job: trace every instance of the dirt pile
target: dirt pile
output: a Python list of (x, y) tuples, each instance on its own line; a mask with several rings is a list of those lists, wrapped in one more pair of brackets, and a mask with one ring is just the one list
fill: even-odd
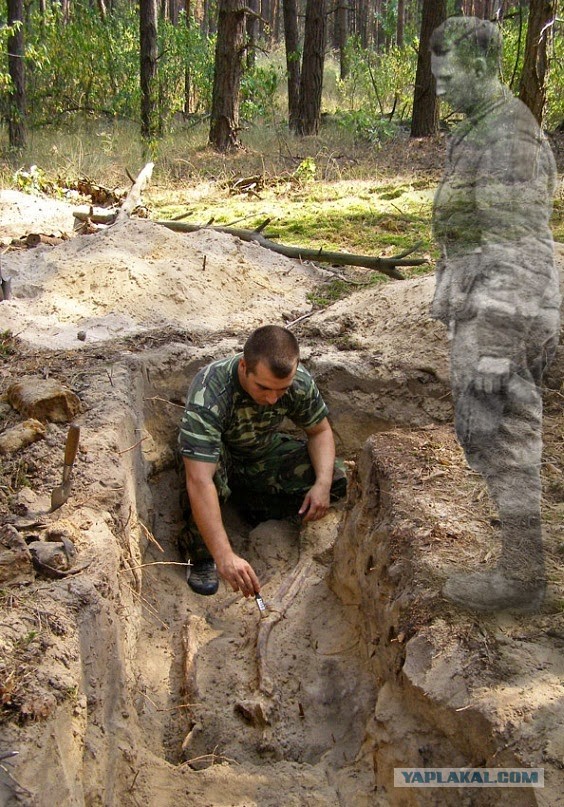
[[(199, 598), (188, 590), (175, 541), (182, 527), (174, 449), (183, 398), (190, 379), (204, 362), (237, 350), (254, 324), (294, 317), (310, 308), (305, 296), (323, 274), (223, 236), (180, 237), (150, 222), (132, 222), (104, 233), (12, 258), (14, 299), (0, 304), (3, 327), (21, 328), (22, 340), (0, 368), (0, 392), (24, 374), (55, 378), (80, 398), (81, 439), (71, 498), (60, 510), (49, 513), (50, 490), (60, 483), (66, 425), (47, 421), (43, 438), (2, 460), (1, 517), (21, 549), (56, 532), (74, 544), (78, 573), (52, 580), (37, 570), (0, 590), (0, 686), (2, 753), (19, 752), (0, 767), (0, 803), (8, 805), (212, 805), (216, 807), (302, 807), (461, 804), (558, 805), (563, 789), (562, 547), (563, 352), (551, 372), (546, 400), (545, 447), (545, 513), (551, 596), (544, 612), (533, 619), (477, 619), (457, 611), (440, 599), (441, 583), (454, 565), (484, 562), (496, 552), (488, 501), (480, 479), (468, 471), (452, 434), (445, 333), (426, 315), (433, 279), (424, 277), (362, 292), (297, 325), (305, 363), (313, 370), (332, 411), (341, 453), (356, 463), (347, 504), (301, 532), (287, 522), (267, 522), (252, 530), (231, 510), (226, 514), (233, 543), (253, 562), (262, 580), (268, 615), (262, 619), (256, 606), (222, 587), (215, 598)], [(393, 789), (393, 768), (400, 766), (544, 766), (546, 790), (441, 790)], [(0, 403), (3, 429), (21, 417), (4, 401)]]
[(306, 297), (324, 275), (310, 265), (303, 265), (226, 235), (208, 230), (180, 236), (153, 222), (127, 219), (100, 233), (70, 239), (54, 250), (50, 247), (8, 253), (3, 259), (3, 274), (12, 278), (13, 299), (3, 305), (3, 324), (23, 339), (35, 345), (44, 344), (47, 338), (52, 349), (78, 347), (77, 342), (121, 337), (166, 327), (188, 330), (196, 334), (232, 329), (236, 330), (251, 329), (264, 320), (281, 319), (289, 322), (312, 309)]

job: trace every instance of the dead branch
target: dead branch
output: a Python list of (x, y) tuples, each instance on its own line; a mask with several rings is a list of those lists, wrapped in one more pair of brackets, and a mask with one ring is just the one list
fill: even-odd
[(349, 253), (331, 252), (320, 249), (315, 249), (279, 244), (262, 235), (263, 223), (255, 230), (250, 230), (228, 227), (189, 224), (184, 222), (160, 220), (156, 222), (176, 232), (196, 232), (202, 229), (208, 229), (229, 234), (248, 242), (255, 242), (265, 248), (287, 257), (296, 259), (322, 262), (344, 266), (358, 266), (371, 269), (396, 279), (406, 279), (396, 267), (401, 266), (419, 266), (427, 263), (426, 258), (407, 258), (419, 245), (418, 243), (412, 248), (403, 252), (399, 255), (387, 257), (380, 257), (357, 255)]
[(43, 244), (54, 246), (58, 245), (64, 242), (64, 238), (37, 233), (29, 233), (25, 239), (27, 246), (33, 248)]
[(139, 174), (137, 178), (117, 213), (115, 220), (116, 223), (130, 216), (132, 212), (141, 202), (141, 194), (151, 179), (154, 163), (148, 162)]
[(116, 216), (116, 209), (106, 209), (89, 206), (83, 206), (73, 211), (73, 217), (82, 222), (91, 222), (97, 224), (111, 224), (114, 220)]

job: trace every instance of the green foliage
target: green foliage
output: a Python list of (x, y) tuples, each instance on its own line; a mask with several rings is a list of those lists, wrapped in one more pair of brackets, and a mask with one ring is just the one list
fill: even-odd
[[(4, 54), (7, 50), (7, 44), (8, 40), (17, 30), (21, 26), (21, 22), (17, 22), (10, 26), (0, 23), (0, 49)], [(10, 90), (12, 85), (11, 79), (8, 71), (4, 69), (4, 60), (0, 68), (0, 92), (5, 92)]]
[[(27, 86), (30, 127), (56, 121), (68, 113), (80, 111), (98, 115), (103, 114), (138, 120), (140, 107), (139, 62), (139, 25), (137, 8), (133, 6), (121, 6), (103, 19), (94, 7), (74, 5), (71, 18), (64, 22), (59, 5), (54, 5), (40, 18), (37, 12), (31, 14), (27, 33)], [(175, 112), (184, 109), (186, 104), (186, 71), (189, 66), (189, 105), (191, 113), (209, 109), (213, 76), (214, 39), (204, 37), (194, 22), (188, 27), (182, 15), (177, 26), (162, 20), (159, 26), (159, 59), (158, 116), (162, 133)]]
[(16, 171), (14, 175), (15, 184), (18, 189), (28, 193), (37, 193), (42, 192), (45, 188), (46, 180), (44, 171), (36, 165), (32, 165), (28, 170), (21, 168)]
[(373, 143), (380, 142), (387, 139), (396, 132), (395, 120), (400, 121), (410, 115), (416, 66), (416, 51), (411, 47), (391, 47), (384, 52), (362, 49), (358, 37), (350, 37), (346, 47), (346, 60), (348, 67), (348, 76), (338, 84), (345, 111), (340, 115), (340, 122), (342, 126), (351, 130), (359, 137)]
[(388, 118), (377, 117), (374, 113), (364, 109), (345, 111), (337, 115), (337, 121), (339, 125), (347, 131), (353, 133), (355, 138), (366, 141), (374, 145), (379, 146), (397, 135), (398, 131), (398, 125)]
[(0, 358), (5, 358), (12, 355), (16, 354), (15, 340), (11, 331), (7, 330), (2, 330), (0, 333)]
[(104, 22), (94, 9), (80, 5), (73, 6), (72, 16), (68, 22), (63, 21), (60, 6), (52, 5), (40, 19), (38, 12), (32, 12), (27, 33), (27, 82), (28, 104), (31, 126), (52, 122), (68, 112), (84, 111), (129, 117), (138, 117), (139, 96), (138, 20), (133, 10), (125, 9), (118, 14), (110, 14)]
[(261, 118), (268, 122), (273, 122), (277, 108), (277, 95), (282, 76), (278, 69), (272, 63), (262, 65), (256, 65), (244, 73), (241, 84), (241, 114), (243, 118), (250, 119)]
[(302, 160), (294, 172), (294, 176), (303, 184), (310, 182), (314, 180), (317, 172), (317, 167), (315, 161), (312, 157), (307, 157)]
[[(182, 11), (177, 26), (168, 21), (161, 21), (159, 28), (159, 52), (163, 55), (159, 61), (159, 111), (162, 121), (170, 121), (174, 113), (180, 111), (187, 111), (192, 114), (210, 111), (214, 69), (215, 37), (204, 37), (192, 17), (190, 25), (186, 25), (186, 16)], [(188, 100), (186, 96), (186, 86), (188, 82)]]

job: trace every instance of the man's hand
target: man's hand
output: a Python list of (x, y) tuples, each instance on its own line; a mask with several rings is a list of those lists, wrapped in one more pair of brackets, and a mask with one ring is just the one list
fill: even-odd
[(486, 393), (496, 393), (502, 391), (506, 386), (510, 378), (510, 371), (511, 367), (509, 358), (503, 358), (484, 356), (478, 361), (477, 372), (474, 379), (474, 387), (476, 391), (480, 391)]
[(327, 513), (330, 503), (330, 485), (320, 482), (316, 482), (306, 495), (298, 514), (303, 517), (304, 522), (319, 520)]
[(308, 451), (316, 476), (316, 481), (306, 495), (298, 514), (303, 517), (304, 522), (317, 520), (323, 517), (329, 508), (330, 498), (330, 492), (333, 476), (335, 457), (335, 447), (332, 429), (326, 416), (322, 421), (306, 431), (308, 439)]
[(248, 562), (231, 551), (229, 554), (216, 559), (217, 570), (221, 577), (229, 583), (234, 591), (241, 591), (245, 597), (253, 596), (260, 591), (260, 584), (254, 570)]

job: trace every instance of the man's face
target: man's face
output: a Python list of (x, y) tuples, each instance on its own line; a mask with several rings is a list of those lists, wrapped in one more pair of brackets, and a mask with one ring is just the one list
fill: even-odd
[(290, 387), (293, 381), (297, 368), (297, 361), (291, 374), (284, 378), (279, 378), (272, 374), (268, 366), (262, 360), (258, 362), (254, 371), (248, 371), (244, 359), (240, 359), (238, 370), (239, 380), (246, 393), (259, 405), (274, 405), (286, 392)]
[(441, 55), (431, 54), (431, 68), (436, 84), (436, 95), (448, 102), (454, 110), (468, 112), (474, 107), (481, 94), (475, 67), (472, 63), (462, 64), (452, 50)]

